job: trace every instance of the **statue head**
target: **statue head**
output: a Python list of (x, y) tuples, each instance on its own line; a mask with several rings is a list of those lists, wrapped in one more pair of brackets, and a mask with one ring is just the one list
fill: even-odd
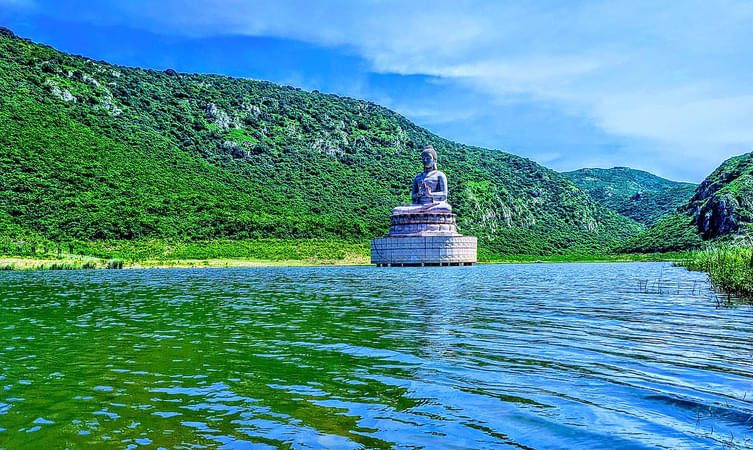
[(437, 170), (437, 155), (435, 149), (431, 145), (427, 145), (422, 152), (422, 159), (425, 170)]

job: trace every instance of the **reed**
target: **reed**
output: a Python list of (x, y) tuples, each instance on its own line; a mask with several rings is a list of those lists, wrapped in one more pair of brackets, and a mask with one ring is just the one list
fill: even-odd
[(108, 269), (123, 269), (124, 262), (122, 260), (118, 259), (111, 259), (107, 262), (106, 267)]
[(76, 264), (69, 262), (58, 262), (36, 267), (41, 270), (74, 270), (79, 268)]
[(753, 246), (719, 246), (708, 249), (688, 252), (685, 258), (676, 264), (695, 271), (702, 271), (708, 273), (710, 281), (715, 288), (727, 294), (731, 294), (748, 300), (753, 299)]

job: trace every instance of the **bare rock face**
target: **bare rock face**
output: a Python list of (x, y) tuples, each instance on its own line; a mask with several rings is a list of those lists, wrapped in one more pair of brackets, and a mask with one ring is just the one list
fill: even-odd
[(206, 105), (205, 110), (206, 114), (211, 118), (218, 128), (222, 130), (228, 130), (230, 127), (230, 123), (231, 121), (229, 115), (224, 111), (218, 108), (216, 104), (211, 102)]
[(703, 239), (710, 239), (737, 231), (739, 227), (735, 217), (735, 212), (738, 206), (736, 201), (726, 196), (719, 197), (713, 196), (706, 201), (697, 205), (694, 210), (693, 222), (698, 228), (699, 232), (703, 235)]

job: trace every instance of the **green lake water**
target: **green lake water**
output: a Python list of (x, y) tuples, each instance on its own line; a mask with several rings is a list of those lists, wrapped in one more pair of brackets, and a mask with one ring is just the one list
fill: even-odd
[(490, 448), (510, 446), (540, 448), (711, 448), (723, 446), (753, 447), (753, 309), (749, 306), (720, 307), (704, 276), (664, 263), (548, 264), (429, 268), (340, 267), (39, 272), (0, 272), (0, 448), (72, 448), (103, 444), (112, 447), (155, 447), (436, 448)]

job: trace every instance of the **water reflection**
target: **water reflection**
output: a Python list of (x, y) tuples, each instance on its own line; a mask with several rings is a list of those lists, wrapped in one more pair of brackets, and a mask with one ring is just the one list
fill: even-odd
[(703, 275), (658, 263), (489, 266), (462, 268), (279, 268), (198, 270), (0, 273), (0, 446), (79, 446), (113, 442), (120, 446), (241, 446), (245, 444), (331, 448), (390, 447), (486, 447), (502, 445), (537, 447), (700, 447), (751, 444), (753, 420), (753, 329), (750, 305), (718, 309)]

